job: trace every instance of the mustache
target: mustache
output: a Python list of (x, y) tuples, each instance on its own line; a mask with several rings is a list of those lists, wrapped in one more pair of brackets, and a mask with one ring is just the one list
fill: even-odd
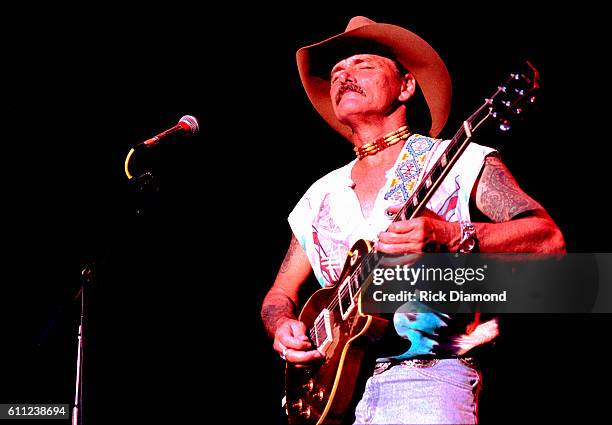
[(358, 93), (365, 97), (366, 95), (365, 91), (362, 87), (357, 85), (353, 83), (347, 83), (341, 85), (335, 97), (335, 103), (338, 104), (340, 100), (344, 93), (351, 91)]

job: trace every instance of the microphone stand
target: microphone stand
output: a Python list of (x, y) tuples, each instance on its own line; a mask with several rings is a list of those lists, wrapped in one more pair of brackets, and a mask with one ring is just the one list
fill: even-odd
[(147, 144), (147, 142), (142, 142), (132, 147), (126, 157), (124, 164), (124, 171), (128, 179), (129, 184), (134, 196), (135, 213), (137, 217), (142, 217), (146, 213), (150, 206), (152, 199), (151, 195), (159, 191), (159, 184), (156, 178), (151, 171), (146, 169), (141, 174), (133, 175), (129, 167), (136, 152), (143, 153), (156, 144)]
[(81, 306), (80, 315), (80, 321), (78, 329), (77, 344), (76, 380), (75, 385), (75, 393), (74, 404), (72, 412), (72, 425), (83, 425), (83, 355), (84, 341), (83, 337), (85, 318), (85, 313), (86, 299), (85, 295), (86, 291), (86, 286), (90, 284), (93, 280), (93, 266), (86, 266), (81, 273), (81, 287), (75, 297), (75, 299), (80, 297)]
[(129, 181), (132, 190), (134, 207), (134, 212), (137, 217), (142, 217), (146, 215), (148, 216), (155, 199), (155, 195), (159, 192), (159, 182), (155, 175), (153, 175), (151, 171), (147, 171), (137, 177)]

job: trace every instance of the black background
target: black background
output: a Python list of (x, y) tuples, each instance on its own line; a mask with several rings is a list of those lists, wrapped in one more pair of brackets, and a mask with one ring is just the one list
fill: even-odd
[[(1, 318), (2, 352), (0, 402), (70, 403), (73, 396), (78, 305), (73, 301), (84, 265), (95, 263), (96, 277), (90, 289), (85, 354), (86, 423), (111, 423), (119, 418), (158, 419), (219, 416), (238, 423), (275, 423), (280, 415), (282, 364), (260, 326), (259, 307), (286, 250), (290, 234), (285, 218), (305, 190), (317, 178), (352, 159), (351, 146), (323, 123), (306, 99), (295, 66), (296, 49), (342, 31), (351, 16), (362, 13), (375, 20), (409, 27), (433, 45), (448, 65), (454, 84), (453, 110), (442, 137), (450, 137), (469, 113), (524, 59), (531, 59), (541, 71), (543, 89), (538, 110), (506, 136), (486, 131), (477, 142), (496, 147), (523, 188), (546, 207), (564, 233), (569, 252), (606, 252), (609, 235), (606, 212), (608, 135), (605, 101), (609, 96), (605, 28), (597, 23), (598, 10), (535, 10), (527, 5), (473, 10), (406, 7), (399, 10), (341, 10), (304, 4), (295, 10), (263, 7), (215, 12), (166, 7), (156, 10), (39, 10), (11, 34), (6, 63), (5, 134), (3, 146), (3, 234)], [(507, 317), (486, 377), (480, 413), (484, 422), (596, 418), (605, 400), (596, 386), (609, 381), (606, 350), (609, 316), (552, 315)], [(129, 147), (176, 123), (185, 113), (198, 117), (202, 129), (197, 137), (169, 139), (140, 161), (157, 177), (158, 191), (139, 194), (123, 175), (123, 161)]]

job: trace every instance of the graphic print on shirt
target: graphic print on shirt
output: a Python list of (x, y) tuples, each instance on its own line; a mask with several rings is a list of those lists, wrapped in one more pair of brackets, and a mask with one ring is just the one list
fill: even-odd
[(458, 196), (460, 188), (459, 179), (460, 176), (456, 176), (455, 181), (456, 190), (452, 193), (447, 198), (443, 203), (437, 214), (442, 217), (445, 221), (449, 222), (453, 221), (457, 221), (456, 217), (456, 209), (458, 201)]
[(400, 307), (394, 316), (394, 325), (398, 335), (410, 341), (410, 346), (408, 350), (400, 356), (395, 357), (403, 359), (423, 355), (430, 355), (435, 354), (439, 344), (440, 334), (439, 336), (440, 329), (447, 327), (449, 316), (441, 313), (431, 312), (413, 313), (415, 312), (406, 312), (407, 305)]
[[(325, 282), (325, 286), (331, 286), (336, 283), (340, 276), (349, 247), (344, 235), (339, 227), (334, 221), (330, 214), (329, 194), (326, 194), (321, 204), (320, 210), (315, 221), (312, 226), (312, 236), (314, 244), (314, 249), (318, 256), (321, 274)], [(318, 237), (320, 233), (323, 237)]]

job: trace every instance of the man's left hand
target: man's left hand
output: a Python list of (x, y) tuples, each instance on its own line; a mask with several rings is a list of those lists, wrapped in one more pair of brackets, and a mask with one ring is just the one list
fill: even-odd
[[(379, 239), (375, 246), (376, 250), (383, 253), (394, 254), (432, 252), (446, 251), (451, 242), (454, 231), (458, 234), (459, 230), (454, 228), (457, 223), (450, 223), (445, 221), (431, 210), (426, 209), (419, 216), (410, 220), (403, 220), (392, 223), (387, 231), (379, 233)], [(389, 213), (395, 214), (401, 209), (401, 205), (388, 208)]]

